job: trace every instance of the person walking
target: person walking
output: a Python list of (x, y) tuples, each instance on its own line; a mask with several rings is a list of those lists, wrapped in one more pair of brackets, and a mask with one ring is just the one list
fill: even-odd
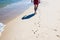
[(33, 1), (34, 7), (34, 13), (36, 14), (37, 9), (40, 2), (40, 0), (31, 0), (32, 3)]

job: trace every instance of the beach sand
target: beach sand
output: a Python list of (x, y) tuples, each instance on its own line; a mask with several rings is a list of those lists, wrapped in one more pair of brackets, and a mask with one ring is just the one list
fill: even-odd
[(45, 4), (43, 5), (44, 4), (39, 5), (37, 12), (37, 14), (32, 17), (32, 18), (24, 20), (21, 19), (23, 16), (28, 15), (32, 13), (33, 13), (33, 6), (32, 6), (24, 12), (19, 16), (6, 24), (5, 30), (3, 31), (1, 36), (0, 39), (1, 40), (60, 40), (60, 14), (59, 5), (55, 6), (57, 5), (53, 5), (56, 1), (58, 5), (59, 4), (56, 0), (53, 4), (53, 1), (51, 6), (51, 2), (46, 3), (49, 4), (45, 6)]

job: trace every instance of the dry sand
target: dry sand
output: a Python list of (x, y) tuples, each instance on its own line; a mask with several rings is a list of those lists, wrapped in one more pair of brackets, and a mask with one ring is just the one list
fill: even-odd
[[(60, 14), (59, 5), (55, 6), (57, 5), (49, 5), (52, 3), (47, 3), (50, 4), (45, 6), (41, 5), (40, 5), (37, 11), (37, 14), (31, 18), (30, 19), (22, 20), (21, 18), (25, 15), (27, 15), (33, 13), (33, 6), (28, 9), (22, 14), (13, 20), (6, 24), (5, 30), (6, 31), (2, 32), (2, 37), (1, 35), (0, 40), (60, 40)], [(56, 9), (56, 7), (57, 7), (57, 8)]]

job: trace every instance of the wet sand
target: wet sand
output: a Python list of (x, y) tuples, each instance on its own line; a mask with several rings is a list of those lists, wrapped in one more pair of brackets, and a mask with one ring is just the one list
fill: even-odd
[[(51, 0), (52, 2), (48, 1), (48, 3), (47, 3), (48, 5), (45, 6), (45, 4), (43, 5), (43, 4), (39, 5), (38, 10), (37, 10), (37, 14), (31, 18), (29, 19), (23, 20), (21, 18), (26, 15), (29, 15), (29, 14), (33, 13), (33, 6), (28, 9), (16, 18), (9, 22), (9, 23), (7, 23), (4, 32), (2, 32), (2, 36), (0, 37), (0, 40), (60, 40), (60, 9), (59, 9), (59, 5), (56, 6), (56, 5), (52, 5), (55, 4), (55, 2), (57, 2), (58, 5), (60, 2), (58, 3), (58, 1), (56, 1), (53, 3), (53, 0)], [(52, 3), (52, 4), (51, 3)], [(56, 7), (57, 7), (57, 8)]]
[(12, 20), (18, 16), (26, 10), (31, 6), (31, 4), (26, 2), (25, 3), (23, 2), (17, 2), (19, 3), (14, 3), (10, 5), (5, 6), (7, 7), (1, 8), (0, 9), (0, 22), (4, 23), (5, 24)]

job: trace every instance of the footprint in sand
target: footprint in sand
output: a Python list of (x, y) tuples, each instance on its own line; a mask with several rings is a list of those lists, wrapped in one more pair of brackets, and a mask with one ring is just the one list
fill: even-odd
[(38, 26), (36, 27), (40, 27), (40, 22), (36, 23), (33, 24)]
[(39, 34), (37, 34), (36, 38), (39, 38)]
[[(34, 24), (36, 28), (35, 27), (32, 31), (36, 38), (39, 38), (39, 32), (40, 28), (39, 30), (40, 26), (40, 20), (37, 20), (39, 21), (34, 23)], [(40, 18), (39, 17), (39, 19), (40, 19)]]
[(59, 31), (56, 29), (54, 29), (54, 31)]
[(59, 38), (60, 38), (60, 35), (55, 35)]
[(38, 27), (40, 27), (40, 22), (38, 22)]
[(35, 35), (38, 31), (38, 29), (34, 30), (36, 29), (32, 30)]
[(38, 34), (39, 30), (40, 29), (34, 28), (36, 29), (32, 30), (34, 35), (37, 35), (34, 37), (39, 38), (39, 32)]
[(35, 34), (34, 30), (32, 30), (34, 34)]

